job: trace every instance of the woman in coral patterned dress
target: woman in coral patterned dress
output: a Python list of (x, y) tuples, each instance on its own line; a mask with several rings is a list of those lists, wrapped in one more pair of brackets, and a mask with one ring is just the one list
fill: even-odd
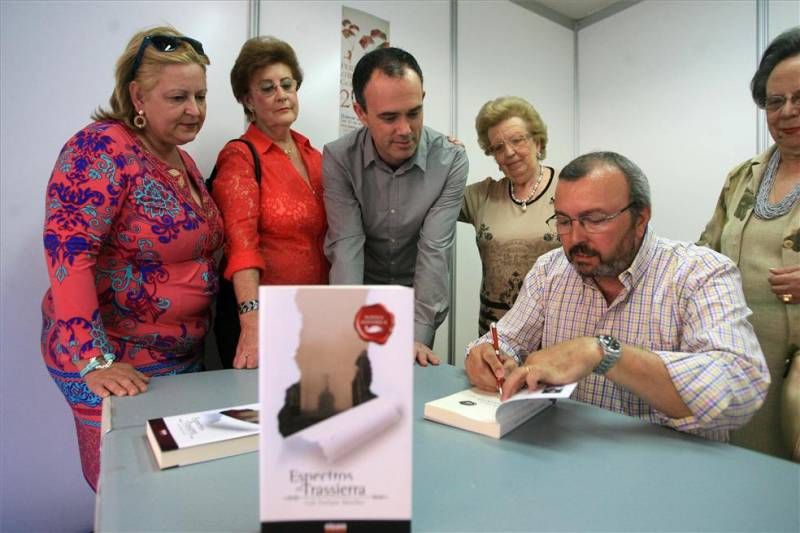
[(212, 192), (224, 218), (226, 239), (224, 277), (232, 280), (239, 311), (240, 335), (228, 340), (231, 332), (215, 327), (223, 366), (239, 368), (255, 368), (258, 364), (257, 326), (258, 284), (327, 284), (330, 267), (322, 248), (327, 225), (322, 195), (322, 156), (304, 136), (291, 129), (299, 113), (297, 92), (302, 82), (303, 76), (293, 49), (287, 43), (272, 37), (256, 37), (244, 44), (230, 74), (233, 91), (251, 123), (242, 138), (250, 143), (258, 155), (261, 174), (260, 184), (255, 179), (253, 155), (243, 142), (230, 142), (218, 155), (217, 173)]
[(209, 308), (218, 283), (212, 254), (222, 243), (221, 218), (191, 157), (177, 147), (194, 139), (205, 119), (205, 67), (209, 62), (199, 42), (181, 35), (171, 28), (162, 27), (135, 34), (117, 63), (116, 86), (107, 111), (97, 110), (94, 122), (74, 135), (61, 150), (47, 187), (44, 245), (51, 286), (43, 300), (42, 350), (47, 369), (73, 409), (84, 476), (95, 491), (99, 470), (101, 399), (110, 395), (133, 395), (146, 391), (150, 376), (188, 372), (200, 369), (202, 342), (209, 325)]

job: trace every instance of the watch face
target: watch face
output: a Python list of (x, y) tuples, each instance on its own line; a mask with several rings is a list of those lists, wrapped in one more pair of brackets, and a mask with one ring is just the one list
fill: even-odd
[(602, 335), (598, 337), (603, 346), (610, 351), (615, 352), (619, 351), (621, 347), (620, 342), (615, 338), (611, 336), (607, 335)]
[(604, 375), (615, 365), (621, 354), (621, 345), (618, 340), (611, 336), (607, 335), (599, 335), (597, 338), (603, 352), (603, 358), (593, 371), (595, 374)]

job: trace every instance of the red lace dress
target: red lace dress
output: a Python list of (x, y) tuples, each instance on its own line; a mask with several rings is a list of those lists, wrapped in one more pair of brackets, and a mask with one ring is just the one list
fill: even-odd
[(224, 220), (226, 265), (223, 274), (229, 280), (236, 271), (252, 268), (260, 269), (260, 283), (279, 285), (327, 284), (330, 266), (323, 252), (323, 243), (327, 227), (326, 217), (322, 194), (322, 155), (310, 143), (308, 139), (296, 132), (291, 133), (306, 168), (310, 184), (299, 174), (283, 150), (255, 126), (251, 125), (242, 137), (252, 143), (260, 156), (261, 180), (259, 188), (255, 180), (252, 156), (246, 145), (236, 142), (228, 144), (218, 155), (217, 172), (212, 194), (221, 211)]

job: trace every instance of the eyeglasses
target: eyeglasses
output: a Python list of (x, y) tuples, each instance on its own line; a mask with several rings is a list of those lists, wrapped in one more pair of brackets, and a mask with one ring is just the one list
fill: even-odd
[(141, 64), (146, 46), (150, 44), (160, 52), (169, 53), (177, 51), (180, 47), (181, 43), (187, 43), (199, 54), (205, 56), (202, 44), (198, 40), (183, 36), (157, 35), (149, 35), (145, 36), (136, 54), (131, 71), (130, 77), (133, 79)]
[(518, 154), (522, 154), (527, 153), (530, 149), (530, 145), (527, 141), (533, 136), (529, 135), (520, 135), (522, 136), (517, 136), (510, 139), (506, 142), (501, 142), (491, 146), (486, 150), (486, 155), (492, 155), (496, 157), (502, 157), (506, 152), (506, 147), (510, 146), (513, 151)]
[(267, 97), (272, 97), (277, 93), (277, 89), (279, 86), (284, 93), (294, 93), (297, 88), (297, 80), (287, 77), (281, 79), (277, 85), (270, 81), (268, 81), (258, 87), (262, 94)]
[(765, 109), (769, 112), (775, 112), (783, 108), (787, 101), (791, 103), (792, 107), (800, 108), (800, 92), (798, 92), (789, 97), (778, 95), (774, 95), (768, 96), (765, 100)]
[(565, 215), (556, 214), (548, 218), (546, 222), (550, 229), (560, 235), (568, 234), (571, 231), (573, 222), (578, 222), (584, 229), (588, 233), (598, 233), (602, 232), (608, 228), (608, 223), (619, 216), (624, 212), (632, 207), (635, 204), (631, 203), (614, 213), (606, 215), (601, 213), (593, 213), (580, 216), (574, 219)]

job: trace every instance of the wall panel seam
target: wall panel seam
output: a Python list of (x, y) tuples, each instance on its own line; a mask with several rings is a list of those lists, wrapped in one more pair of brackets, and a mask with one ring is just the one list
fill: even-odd
[[(457, 82), (458, 68), (457, 61), (458, 35), (457, 31), (458, 23), (458, 0), (450, 0), (450, 32), (451, 74), (450, 78), (451, 92), (451, 107), (450, 134), (456, 136), (458, 132), (457, 127), (457, 101), (458, 93)], [(455, 229), (450, 254), (451, 267), (450, 272), (450, 286), (448, 330), (448, 347), (447, 362), (451, 365), (455, 365), (456, 333), (456, 303), (457, 299), (456, 288), (457, 256), (457, 233)]]

